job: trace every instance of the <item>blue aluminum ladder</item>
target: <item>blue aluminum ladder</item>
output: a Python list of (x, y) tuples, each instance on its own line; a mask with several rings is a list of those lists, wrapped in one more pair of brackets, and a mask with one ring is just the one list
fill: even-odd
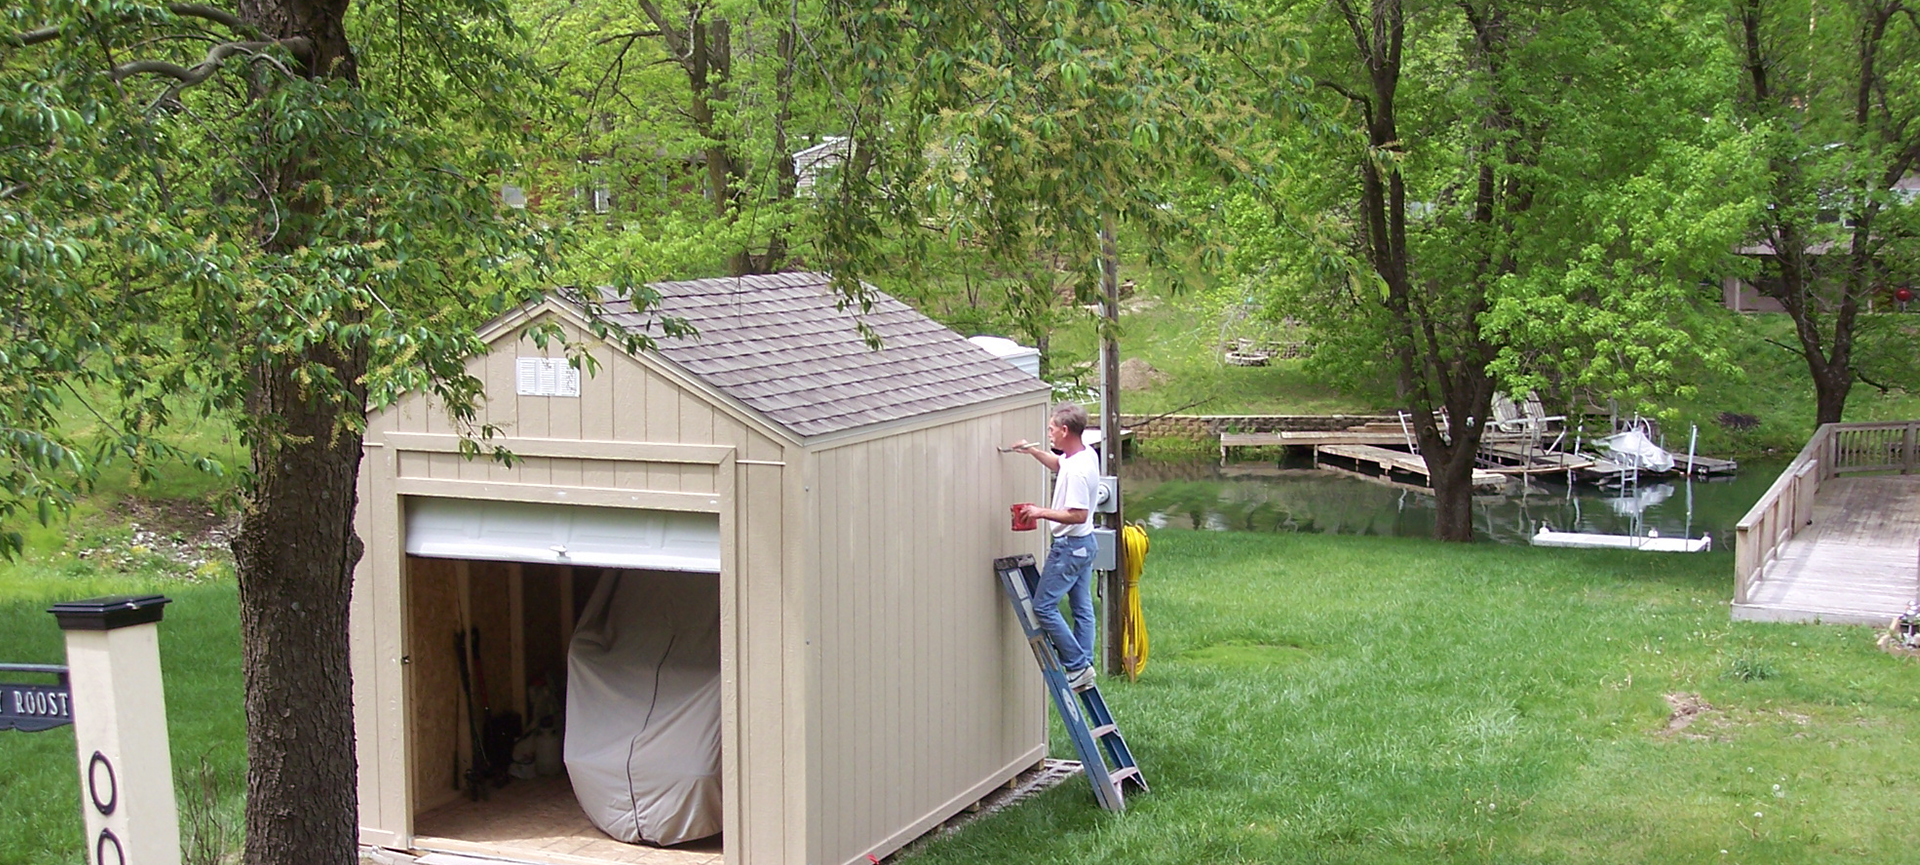
[(1124, 790), (1129, 783), (1143, 793), (1149, 789), (1095, 684), (1075, 692), (1070, 687), (1054, 646), (1037, 621), (1032, 599), (1040, 576), (1033, 555), (1022, 555), (995, 559), (994, 568), (1024, 630), (1054, 704), (1072, 740), (1100, 806), (1115, 813), (1125, 809)]

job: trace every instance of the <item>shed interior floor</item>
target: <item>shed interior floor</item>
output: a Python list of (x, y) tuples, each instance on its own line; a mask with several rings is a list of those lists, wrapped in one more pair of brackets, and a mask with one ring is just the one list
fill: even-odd
[(550, 865), (723, 865), (721, 835), (667, 848), (621, 843), (602, 832), (589, 821), (576, 800), (566, 775), (515, 781), (502, 788), (491, 790), (488, 799), (475, 803), (464, 798), (416, 817), (414, 848)]

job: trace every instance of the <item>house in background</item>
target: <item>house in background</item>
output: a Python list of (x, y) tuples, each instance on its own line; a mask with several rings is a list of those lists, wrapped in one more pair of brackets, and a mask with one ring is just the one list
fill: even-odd
[[(1771, 241), (1761, 240), (1735, 249), (1736, 254), (1760, 260), (1754, 283), (1733, 275), (1725, 277), (1722, 284), (1723, 303), (1730, 311), (1751, 313), (1784, 312), (1783, 304), (1762, 290), (1779, 279), (1773, 273), (1775, 268), (1769, 261), (1776, 253)], [(1823, 240), (1807, 246), (1806, 253), (1813, 258), (1817, 276), (1824, 262), (1837, 249), (1842, 257), (1851, 249), (1851, 244), (1845, 241)], [(1920, 196), (1920, 175), (1907, 175), (1890, 189), (1903, 204), (1912, 205)], [(1884, 285), (1867, 300), (1872, 308), (1883, 295), (1889, 300), (1899, 285)], [(1823, 215), (1822, 222), (1837, 222), (1837, 214), (1830, 220)]]

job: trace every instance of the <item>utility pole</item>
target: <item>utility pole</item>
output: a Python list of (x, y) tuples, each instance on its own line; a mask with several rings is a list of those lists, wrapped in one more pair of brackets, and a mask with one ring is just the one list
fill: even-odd
[(1124, 567), (1125, 548), (1121, 538), (1124, 521), (1124, 497), (1120, 494), (1121, 444), (1119, 413), (1120, 382), (1117, 331), (1119, 321), (1118, 254), (1110, 220), (1100, 230), (1102, 313), (1100, 348), (1101, 384), (1102, 473), (1116, 478), (1113, 513), (1107, 515), (1107, 528), (1114, 530), (1115, 569), (1107, 572), (1103, 591), (1105, 620), (1105, 670), (1108, 675), (1118, 676), (1125, 673), (1121, 636), (1126, 618)]

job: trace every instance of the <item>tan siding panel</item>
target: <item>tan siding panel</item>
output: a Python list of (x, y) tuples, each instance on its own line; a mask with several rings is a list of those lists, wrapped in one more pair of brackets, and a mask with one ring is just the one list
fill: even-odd
[(809, 530), (814, 516), (809, 497), (810, 476), (804, 460), (793, 460), (779, 470), (782, 521), (783, 623), (782, 649), (787, 725), (782, 757), (788, 795), (785, 803), (787, 831), (781, 859), (790, 862), (818, 861), (814, 856), (819, 796), (818, 773), (809, 771), (817, 740), (812, 705), (818, 701), (817, 666), (812, 663), (813, 631), (817, 618), (818, 585), (811, 579), (810, 556), (815, 543)]
[(1037, 535), (1011, 533), (1005, 517), (1007, 503), (1030, 499), (1041, 470), (1033, 460), (993, 452), (1010, 428), (1028, 429), (1044, 422), (1044, 406), (1038, 405), (819, 453), (818, 554), (822, 603), (818, 633), (822, 687), (812, 723), (819, 725), (820, 827), (812, 858), (838, 865), (911, 839), (905, 833), (967, 803), (956, 800), (1045, 743), (1039, 676), (989, 568), (995, 556), (1038, 549)]
[(610, 488), (618, 488), (616, 473), (617, 462), (605, 460), (582, 460), (577, 463), (580, 479), (580, 485), (589, 487)]
[(753, 817), (744, 828), (756, 861), (779, 860), (787, 829), (783, 820), (788, 790), (784, 769), (785, 720), (788, 709), (784, 700), (785, 681), (783, 636), (784, 594), (781, 474), (778, 467), (746, 466), (736, 469), (741, 494), (737, 503), (743, 516), (736, 546), (743, 551), (739, 573), (743, 583), (744, 676), (742, 693), (749, 702), (743, 720), (747, 752), (748, 813)]
[(636, 440), (666, 442), (692, 442), (680, 436), (680, 414), (682, 402), (680, 389), (662, 377), (650, 375), (647, 379), (645, 393), (644, 430)]
[[(373, 574), (377, 569), (373, 557), (363, 556), (354, 571), (350, 605), (350, 657), (352, 680), (353, 718), (356, 740), (357, 774), (358, 826), (389, 833), (398, 829), (381, 813), (380, 770), (382, 761), (391, 755), (379, 733), (380, 711), (378, 668), (382, 657), (378, 645), (379, 629), (373, 624), (379, 607)], [(381, 470), (385, 453), (375, 447), (365, 454), (359, 478), (355, 520), (357, 526), (372, 527), (370, 475)], [(369, 431), (372, 435), (380, 423), (379, 417), (369, 423)]]
[(612, 486), (617, 489), (628, 490), (641, 490), (658, 489), (652, 485), (650, 468), (648, 464), (624, 461), (615, 464), (613, 482)]
[(679, 395), (680, 407), (680, 428), (678, 441), (686, 443), (712, 443), (716, 441), (715, 431), (717, 410), (702, 398), (682, 391)]
[(785, 449), (780, 443), (769, 437), (756, 431), (748, 430), (746, 434), (745, 458), (763, 461), (781, 461), (786, 459)]
[(591, 353), (599, 361), (597, 374), (590, 374), (583, 370), (579, 403), (579, 434), (582, 439), (610, 440), (615, 436), (614, 415), (619, 409), (619, 398), (625, 395), (624, 386), (638, 370), (624, 357), (617, 358), (611, 347), (602, 346)]

